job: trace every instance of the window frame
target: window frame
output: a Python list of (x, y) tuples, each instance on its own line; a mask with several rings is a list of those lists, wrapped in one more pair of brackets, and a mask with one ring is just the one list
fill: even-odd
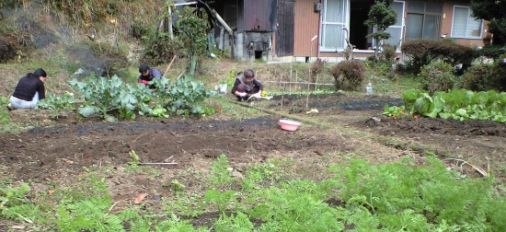
[[(407, 5), (406, 8), (406, 14), (405, 12), (406, 19), (404, 20), (408, 21), (409, 15), (421, 15), (422, 17), (422, 22), (420, 30), (421, 30), (421, 37), (413, 38), (408, 38), (407, 35), (407, 28), (406, 30), (406, 34), (404, 38), (406, 40), (426, 39), (433, 40), (437, 40), (441, 38), (441, 33), (443, 21), (444, 9), (443, 3), (441, 3), (441, 12), (430, 11), (426, 8), (428, 8), (428, 2), (426, 1), (419, 1), (417, 2), (422, 2), (424, 3), (424, 7), (423, 11), (412, 10), (411, 11)], [(424, 30), (427, 16), (434, 16), (438, 17), (439, 21), (437, 27), (438, 27), (437, 36), (433, 38), (431, 37), (424, 37)], [(404, 4), (411, 4), (408, 2)]]
[[(472, 16), (472, 10), (470, 6), (464, 5), (454, 5), (453, 8), (452, 16), (451, 29), (451, 38), (458, 39), (467, 39), (480, 40), (483, 38), (484, 30), (484, 21), (483, 19), (479, 19), (481, 20), (480, 29), (480, 35), (478, 36), (467, 36), (464, 32), (464, 36), (455, 36), (454, 33), (454, 28), (455, 16), (456, 8), (466, 8), (468, 11), (468, 16), (466, 20), (472, 19), (476, 19)], [(467, 31), (467, 20), (466, 22), (466, 26), (465, 30)]]
[(343, 40), (343, 44), (339, 47), (333, 48), (328, 47), (324, 47), (325, 41), (325, 35), (324, 31), (325, 29), (325, 25), (339, 25), (344, 27), (342, 28), (349, 28), (349, 23), (350, 11), (349, 13), (350, 0), (342, 0), (344, 5), (344, 22), (337, 23), (335, 22), (328, 22), (324, 21), (326, 16), (327, 8), (328, 10), (327, 3), (328, 0), (324, 0), (323, 3), (323, 11), (320, 15), (320, 30), (319, 35), (321, 39), (319, 39), (319, 50), (322, 52), (343, 52), (346, 46), (346, 34)]
[[(396, 48), (396, 51), (399, 52), (401, 51), (401, 48), (405, 38), (406, 22), (406, 15), (407, 11), (406, 6), (406, 2), (401, 0), (394, 0), (393, 3), (401, 3), (402, 5), (402, 10), (401, 25), (392, 25), (387, 28), (400, 28), (400, 40), (399, 44)], [(376, 45), (373, 39), (373, 41), (372, 45), (375, 49)]]

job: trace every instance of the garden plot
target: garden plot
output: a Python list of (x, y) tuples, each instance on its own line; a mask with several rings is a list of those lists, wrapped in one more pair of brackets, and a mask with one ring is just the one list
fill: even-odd
[(171, 123), (157, 122), (133, 122), (112, 124), (103, 122), (97, 123), (90, 122), (73, 125), (45, 128), (38, 128), (16, 135), (3, 134), (0, 139), (0, 145), (3, 149), (0, 153), (0, 158), (19, 179), (34, 179), (59, 178), (63, 175), (78, 174), (83, 168), (93, 165), (104, 165), (108, 164), (117, 165), (125, 164), (133, 160), (129, 155), (129, 151), (135, 151), (143, 162), (153, 162), (157, 163), (172, 162), (179, 163), (173, 168), (185, 168), (206, 159), (212, 160), (221, 154), (227, 154), (232, 162), (242, 163), (259, 162), (266, 159), (265, 154), (276, 152), (281, 154), (291, 151), (296, 151), (301, 154), (309, 152), (314, 155), (314, 149), (321, 153), (332, 151), (346, 150), (342, 140), (319, 133), (317, 129), (307, 128), (302, 132), (290, 133), (279, 130), (276, 125), (276, 120), (269, 118), (259, 118), (243, 121), (222, 121), (210, 122), (188, 121)]
[(297, 95), (290, 95), (276, 96), (268, 102), (260, 102), (259, 105), (264, 106), (270, 109), (280, 109), (282, 108), (287, 109), (291, 113), (302, 113), (314, 108), (318, 109), (320, 111), (345, 110), (357, 111), (366, 110), (378, 110), (383, 109), (384, 105), (402, 105), (402, 99), (380, 96), (350, 96), (338, 93), (333, 94), (323, 94), (307, 95), (303, 94)]

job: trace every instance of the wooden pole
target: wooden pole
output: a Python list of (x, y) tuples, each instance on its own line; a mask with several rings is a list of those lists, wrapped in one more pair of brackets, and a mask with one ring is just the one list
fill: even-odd
[(165, 76), (170, 69), (173, 63), (177, 57), (177, 55), (174, 55), (171, 61), (167, 67), (165, 71), (162, 76)]

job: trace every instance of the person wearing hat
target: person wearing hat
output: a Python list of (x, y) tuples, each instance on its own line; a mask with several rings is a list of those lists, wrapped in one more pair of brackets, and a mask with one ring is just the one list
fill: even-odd
[(20, 79), (10, 99), (10, 103), (8, 106), (9, 109), (32, 109), (36, 108), (38, 101), (45, 98), (45, 89), (44, 85), (47, 77), (46, 71), (41, 68), (37, 68), (33, 73), (29, 73)]
[(253, 70), (248, 69), (241, 73), (237, 76), (233, 87), (231, 92), (236, 96), (239, 101), (248, 100), (252, 98), (261, 98), (261, 92), (263, 88), (262, 84), (257, 80), (255, 78), (255, 74)]
[(156, 79), (160, 80), (161, 78), (161, 71), (155, 68), (151, 68), (147, 65), (145, 64), (141, 64), (139, 67), (139, 71), (140, 75), (138, 80), (138, 84), (139, 83), (146, 85), (150, 85), (149, 84), (152, 80)]

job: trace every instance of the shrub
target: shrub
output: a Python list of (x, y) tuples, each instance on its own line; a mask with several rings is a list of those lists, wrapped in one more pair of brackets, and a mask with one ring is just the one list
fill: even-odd
[(148, 31), (148, 30), (146, 27), (144, 22), (138, 20), (134, 20), (134, 21), (130, 26), (130, 34), (132, 37), (140, 40), (142, 37), (147, 35)]
[[(317, 76), (323, 72), (325, 68), (325, 64), (326, 62), (318, 58), (315, 62), (311, 64), (310, 71), (311, 69), (310, 81), (313, 83), (315, 83), (317, 79)], [(314, 89), (316, 88), (316, 85), (312, 85), (311, 88)]]
[(436, 91), (447, 91), (453, 88), (456, 82), (456, 78), (453, 72), (454, 68), (450, 64), (438, 59), (431, 62), (427, 65), (423, 66), (419, 76), (421, 77), (423, 86), (424, 89), (429, 91), (429, 93), (433, 93)]
[(168, 33), (162, 32), (158, 32), (155, 27), (151, 27), (143, 38), (142, 41), (144, 45), (145, 49), (141, 59), (142, 62), (157, 65), (170, 61), (174, 55), (179, 55), (183, 46), (182, 41), (175, 36), (172, 40)]
[(14, 58), (16, 56), (16, 52), (17, 50), (14, 45), (5, 39), (1, 37), (0, 38), (0, 62), (5, 62), (9, 60)]
[[(496, 60), (496, 64), (481, 64), (474, 66), (467, 70), (462, 79), (460, 84), (465, 88), (475, 91), (484, 91), (491, 90), (506, 91), (506, 66), (503, 61), (504, 58)], [(504, 55), (500, 57), (506, 57), (506, 55)]]
[(484, 47), (479, 51), (480, 55), (487, 57), (496, 59), (500, 57), (501, 55), (506, 53), (506, 46), (492, 45), (488, 45)]
[(355, 90), (360, 86), (364, 78), (365, 67), (361, 62), (357, 61), (344, 61), (334, 66), (331, 72), (334, 77), (335, 81), (336, 89)]
[(101, 60), (101, 67), (102, 71), (101, 75), (110, 77), (118, 73), (122, 69), (128, 66), (128, 48), (119, 44), (116, 46), (112, 44), (105, 42), (88, 42), (88, 45), (95, 57)]
[(321, 73), (324, 69), (326, 67), (324, 67), (326, 62), (318, 58), (315, 62), (311, 64), (311, 75), (317, 75)]
[(403, 43), (401, 48), (403, 53), (411, 58), (413, 72), (418, 73), (422, 66), (426, 65), (434, 59), (441, 59), (454, 65), (462, 63), (464, 68), (469, 67), (473, 59), (477, 56), (477, 52), (471, 48), (457, 44), (450, 40), (414, 40)]
[(494, 67), (494, 65), (486, 64), (481, 64), (479, 65), (473, 66), (466, 71), (462, 78), (461, 84), (463, 88), (475, 91), (479, 91), (488, 90), (489, 88), (487, 81), (491, 75)]
[(383, 50), (380, 56), (380, 60), (383, 60), (389, 62), (393, 62), (396, 56), (396, 49), (394, 46), (388, 45), (384, 45), (383, 48)]

